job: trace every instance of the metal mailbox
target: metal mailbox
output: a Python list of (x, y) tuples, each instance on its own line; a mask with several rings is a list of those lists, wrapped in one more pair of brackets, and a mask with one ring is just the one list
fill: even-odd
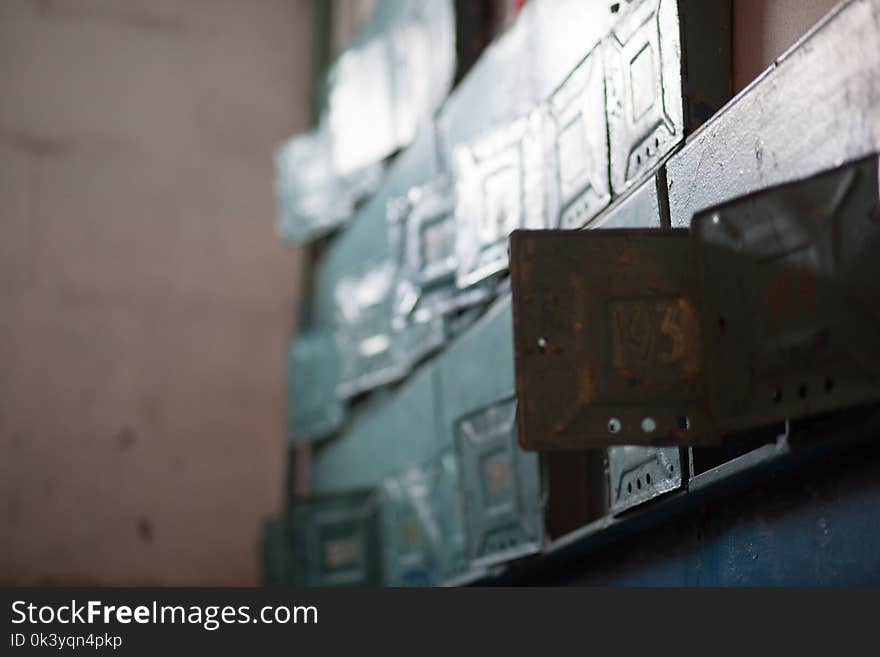
[(383, 571), (385, 584), (391, 586), (428, 586), (437, 585), (462, 575), (467, 569), (462, 508), (454, 455), (450, 449), (423, 466), (414, 466), (384, 482), (382, 500), (382, 533)]
[(453, 80), (455, 65), (455, 33), (453, 3), (449, 0), (426, 3), (415, 0), (387, 0), (376, 5), (368, 19), (347, 48), (334, 59), (327, 73), (325, 117), (331, 137), (333, 165), (342, 173), (346, 174), (381, 161), (412, 141), (422, 123), (431, 116), (445, 98)]
[(464, 500), (469, 556), (474, 565), (485, 565), (509, 560), (539, 551), (544, 542), (544, 516), (541, 474), (537, 457), (519, 449), (516, 439), (516, 413), (514, 400), (506, 400), (479, 410), (459, 420), (455, 428), (456, 451), (461, 474), (461, 483)]
[(689, 445), (719, 442), (721, 434), (875, 400), (880, 396), (880, 333), (877, 329), (876, 300), (880, 295), (877, 259), (870, 256), (880, 236), (877, 156), (870, 157), (809, 178), (758, 192), (697, 214), (691, 230), (518, 231), (511, 236), (515, 345), (521, 445), (528, 449), (580, 449), (612, 444)]
[(338, 364), (336, 342), (332, 332), (324, 330), (300, 334), (291, 343), (288, 353), (288, 435), (293, 443), (309, 442), (329, 436), (341, 427), (345, 419), (346, 407), (337, 396)]
[(423, 185), (436, 178), (435, 134), (426, 128), (413, 145), (397, 157), (379, 190), (357, 213), (350, 226), (329, 245), (316, 266), (316, 286), (313, 307), (315, 325), (321, 328), (333, 328), (336, 334), (339, 363), (338, 397), (346, 399), (404, 377), (415, 359), (412, 354), (432, 328), (419, 325), (411, 331), (396, 335), (392, 323), (398, 263), (391, 249), (388, 218), (388, 203), (405, 195), (410, 188)]
[(297, 498), (292, 505), (290, 528), (295, 557), (294, 578), (298, 586), (378, 586), (381, 582), (380, 559), (378, 540), (378, 508), (375, 491), (370, 490), (334, 495)]
[(404, 196), (389, 202), (388, 211), (390, 249), (395, 267), (395, 285), (391, 324), (396, 338), (404, 347), (404, 360), (415, 363), (443, 345), (452, 329), (450, 317), (489, 298), (493, 290), (490, 285), (474, 286), (466, 290), (457, 289), (455, 279), (457, 268), (456, 241), (456, 225), (454, 213), (453, 188), (449, 178), (444, 176), (424, 186), (414, 187)]
[(355, 204), (379, 185), (383, 165), (376, 163), (342, 177), (334, 168), (331, 159), (329, 135), (324, 126), (312, 131), (295, 136), (278, 146), (275, 152), (275, 187), (277, 210), (277, 230), (281, 238), (293, 242), (302, 243), (321, 237), (348, 221), (354, 211)]
[(439, 530), (428, 505), (429, 497), (429, 474), (414, 466), (400, 474), (389, 478), (383, 482), (381, 493), (381, 548), (383, 559), (383, 581), (386, 586), (431, 586), (435, 580), (433, 543), (437, 542)]
[(546, 204), (546, 177), (544, 157), (543, 110), (537, 109), (527, 115), (474, 140), (457, 146), (454, 153), (457, 284), (460, 288), (467, 288), (508, 269), (507, 238), (511, 231), (520, 228), (541, 228), (545, 226)]
[(548, 227), (569, 228), (580, 227), (605, 207), (611, 200), (608, 154), (608, 127), (605, 103), (606, 95), (602, 48), (597, 45), (571, 73), (563, 83), (552, 95), (547, 104), (549, 136), (552, 152), (549, 158), (552, 182), (556, 185), (556, 193), (550, 196), (550, 202)]
[(442, 403), (441, 428), (454, 451), (463, 511), (469, 567), (480, 567), (538, 551), (544, 542), (544, 497), (540, 463), (537, 455), (520, 450), (516, 443), (516, 432), (512, 348), (512, 329), (510, 298), (506, 297), (497, 301), (488, 312), (447, 348), (437, 363)]

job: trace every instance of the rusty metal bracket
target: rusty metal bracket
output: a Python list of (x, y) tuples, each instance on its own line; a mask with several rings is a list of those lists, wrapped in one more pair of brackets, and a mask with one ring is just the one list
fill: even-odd
[(580, 449), (616, 445), (693, 445), (717, 443), (725, 433), (833, 410), (880, 399), (880, 217), (877, 155), (802, 180), (757, 192), (696, 214), (690, 230), (653, 230), (515, 231), (510, 241), (519, 440), (526, 450)]

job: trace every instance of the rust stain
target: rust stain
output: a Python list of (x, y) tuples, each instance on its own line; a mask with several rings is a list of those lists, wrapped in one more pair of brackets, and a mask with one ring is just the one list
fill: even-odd
[(592, 367), (587, 366), (578, 369), (577, 395), (574, 402), (568, 410), (564, 412), (553, 428), (554, 433), (562, 433), (568, 429), (584, 407), (589, 405), (592, 401), (594, 396), (594, 372)]

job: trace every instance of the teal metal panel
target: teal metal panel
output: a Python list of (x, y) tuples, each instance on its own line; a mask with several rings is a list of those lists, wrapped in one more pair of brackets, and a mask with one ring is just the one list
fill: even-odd
[(434, 179), (437, 172), (435, 133), (427, 127), (412, 146), (397, 157), (379, 191), (360, 209), (351, 225), (335, 239), (317, 265), (315, 294), (313, 299), (314, 315), (317, 326), (335, 329), (339, 354), (339, 396), (347, 398), (403, 377), (411, 368), (409, 340), (419, 340), (421, 335), (395, 336), (392, 318), (397, 264), (392, 256), (389, 240), (388, 203), (408, 192), (410, 188), (425, 184)]
[(382, 545), (384, 582), (390, 586), (427, 586), (440, 584), (462, 575), (467, 568), (462, 507), (455, 459), (450, 449), (423, 466), (410, 468), (384, 482), (382, 500)]
[(511, 305), (509, 297), (504, 297), (494, 304), (487, 314), (449, 346), (438, 363), (442, 388), (442, 427), (455, 449), (464, 509), (468, 559), (475, 566), (482, 566), (536, 551), (544, 543), (543, 496), (538, 455), (520, 450), (516, 439)]
[(289, 528), (295, 561), (293, 569), (293, 580), (296, 586), (378, 586), (381, 582), (381, 568), (378, 541), (378, 505), (375, 491), (367, 490), (337, 495), (326, 495), (295, 499), (291, 508)]
[(312, 491), (321, 494), (377, 486), (387, 477), (403, 472), (406, 468), (426, 462), (440, 452), (445, 443), (444, 434), (439, 431), (436, 400), (438, 382), (436, 368), (428, 365), (417, 372), (397, 390), (379, 397), (359, 410), (348, 431), (337, 437), (315, 445), (312, 463)]
[(332, 332), (324, 330), (302, 333), (293, 340), (288, 350), (288, 434), (292, 443), (308, 442), (328, 436), (340, 428), (345, 419), (346, 407), (335, 394), (338, 383), (338, 360), (335, 338)]

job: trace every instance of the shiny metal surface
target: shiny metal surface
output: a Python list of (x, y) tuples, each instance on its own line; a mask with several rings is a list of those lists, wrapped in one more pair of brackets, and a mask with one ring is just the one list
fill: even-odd
[(631, 446), (611, 446), (607, 451), (611, 509), (612, 514), (617, 514), (680, 488), (683, 481), (682, 466), (679, 447), (658, 448)]

